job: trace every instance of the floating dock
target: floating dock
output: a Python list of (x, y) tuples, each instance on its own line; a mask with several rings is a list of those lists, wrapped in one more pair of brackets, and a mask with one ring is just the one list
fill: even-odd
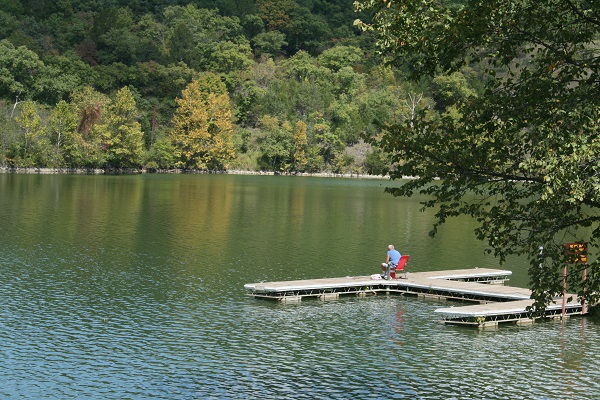
[[(393, 280), (385, 280), (373, 279), (369, 276), (354, 276), (306, 280), (252, 283), (244, 286), (250, 296), (261, 299), (268, 299), (289, 302), (298, 302), (305, 298), (316, 298), (324, 300), (337, 299), (341, 296), (349, 295), (362, 296), (386, 294), (412, 295), (442, 299), (452, 299), (477, 302), (477, 305), (438, 308), (435, 312), (441, 315), (445, 323), (483, 327), (497, 326), (499, 323), (508, 322), (520, 324), (530, 323), (534, 320), (526, 309), (533, 304), (530, 289), (504, 286), (512, 272), (507, 270), (487, 269), (483, 268), (424, 272), (408, 272), (405, 278)], [(547, 307), (546, 317), (562, 317), (562, 298)], [(578, 315), (583, 313), (581, 304), (571, 301), (566, 304), (565, 315)], [(576, 299), (576, 295), (566, 295), (571, 298)]]

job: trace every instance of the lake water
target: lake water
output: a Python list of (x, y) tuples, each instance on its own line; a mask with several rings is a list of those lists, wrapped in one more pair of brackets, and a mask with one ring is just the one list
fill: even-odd
[[(500, 266), (473, 237), (474, 222), (465, 218), (449, 222), (433, 240), (428, 235), (434, 216), (419, 211), (418, 199), (399, 199), (383, 193), (386, 180), (224, 175), (153, 175), (113, 176), (27, 175), (0, 174), (0, 398), (31, 399), (440, 399), (596, 399), (600, 397), (600, 323), (584, 318), (484, 331), (443, 325), (433, 310), (449, 303), (400, 296), (346, 297), (336, 301), (309, 300), (295, 305), (257, 300), (246, 296), (243, 285), (250, 282), (377, 274), (388, 244), (411, 256), (409, 267), (413, 271)], [(513, 271), (510, 285), (526, 287), (528, 279), (524, 260), (514, 259), (502, 267)]]

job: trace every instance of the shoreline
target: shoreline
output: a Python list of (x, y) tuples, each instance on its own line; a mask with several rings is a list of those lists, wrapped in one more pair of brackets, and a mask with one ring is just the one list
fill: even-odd
[(69, 168), (28, 168), (0, 167), (0, 174), (38, 174), (42, 175), (61, 174), (84, 175), (125, 175), (148, 174), (219, 174), (242, 175), (286, 176), (317, 177), (367, 179), (383, 179), (390, 180), (389, 176), (361, 174), (355, 173), (343, 174), (327, 172), (311, 173), (279, 173), (268, 171), (261, 171), (239, 170), (215, 171), (185, 170), (176, 169), (168, 170), (127, 169), (119, 169), (111, 170), (88, 168), (90, 169), (80, 168), (73, 169)]

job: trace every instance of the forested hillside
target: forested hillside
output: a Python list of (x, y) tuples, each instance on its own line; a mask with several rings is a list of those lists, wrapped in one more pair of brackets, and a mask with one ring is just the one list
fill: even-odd
[(409, 120), (421, 108), (436, 110), (433, 115), (453, 117), (453, 103), (478, 91), (478, 73), (468, 70), (416, 84), (405, 79), (411, 68), (410, 60), (391, 70), (376, 54), (373, 38), (352, 26), (356, 18), (368, 19), (368, 15), (355, 14), (351, 0), (132, 0), (0, 0), (0, 167), (197, 169), (210, 170), (238, 169), (295, 172), (378, 173), (389, 163), (385, 154), (365, 143), (365, 139), (380, 134), (379, 126), (385, 122)]

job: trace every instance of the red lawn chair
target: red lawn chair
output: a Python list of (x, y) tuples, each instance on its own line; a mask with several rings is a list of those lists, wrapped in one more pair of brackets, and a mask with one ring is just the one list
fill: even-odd
[(410, 258), (410, 255), (402, 255), (398, 263), (397, 267), (393, 270), (390, 271), (390, 278), (393, 279), (397, 279), (396, 276), (396, 272), (403, 273), (404, 277), (402, 278), (406, 279), (406, 272), (405, 268), (409, 258)]

